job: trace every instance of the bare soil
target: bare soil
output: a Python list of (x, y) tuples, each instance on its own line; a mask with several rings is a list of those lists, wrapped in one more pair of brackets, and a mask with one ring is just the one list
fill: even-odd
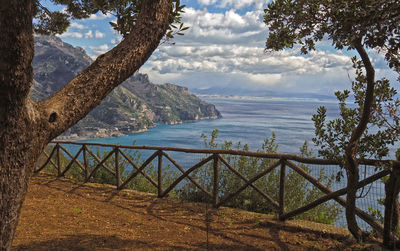
[(40, 174), (32, 178), (22, 211), (13, 245), (13, 250), (363, 250), (379, 250), (378, 244), (356, 244), (346, 229), (304, 221), (294, 221), (279, 222), (274, 216), (254, 213), (230, 208), (214, 209), (204, 203), (187, 203), (171, 198), (158, 199), (155, 195), (129, 190), (116, 191), (114, 186), (95, 184), (82, 184), (69, 179)]

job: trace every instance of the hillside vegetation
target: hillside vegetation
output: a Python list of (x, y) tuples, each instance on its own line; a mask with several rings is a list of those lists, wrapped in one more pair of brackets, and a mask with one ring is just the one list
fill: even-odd
[[(217, 118), (222, 117), (214, 105), (207, 103), (190, 93), (187, 88), (168, 83), (161, 85), (153, 84), (146, 74), (136, 73), (114, 90), (103, 102), (76, 125), (67, 131), (63, 136), (89, 137), (118, 136), (144, 130), (155, 126), (155, 123), (173, 124), (202, 119)], [(36, 101), (41, 100), (59, 90), (75, 76), (94, 61), (87, 55), (83, 48), (73, 46), (64, 42), (60, 38), (52, 36), (35, 36), (35, 55), (33, 63), (34, 73), (34, 85), (31, 92), (31, 98)]]

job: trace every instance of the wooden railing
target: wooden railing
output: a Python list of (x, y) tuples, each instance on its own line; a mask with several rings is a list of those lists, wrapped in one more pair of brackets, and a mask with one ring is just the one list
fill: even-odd
[[(346, 187), (335, 191), (320, 182), (295, 162), (303, 164), (338, 165), (338, 162), (326, 159), (306, 158), (291, 154), (279, 154), (233, 150), (199, 149), (189, 149), (166, 147), (140, 146), (128, 146), (91, 143), (81, 143), (62, 141), (52, 142), (53, 147), (50, 153), (43, 152), (46, 158), (42, 165), (34, 171), (39, 172), (50, 163), (57, 169), (58, 176), (64, 176), (75, 162), (83, 174), (87, 183), (101, 167), (115, 177), (116, 189), (120, 190), (126, 188), (128, 184), (140, 174), (144, 176), (157, 190), (158, 197), (162, 198), (168, 195), (182, 180), (187, 179), (212, 200), (213, 206), (217, 208), (225, 204), (246, 189), (250, 187), (259, 193), (264, 199), (268, 201), (279, 217), (283, 221), (308, 211), (327, 201), (333, 200), (345, 207), (347, 200), (341, 196), (346, 195)], [(290, 168), (320, 190), (325, 195), (301, 207), (289, 212), (285, 210), (285, 177), (287, 173), (287, 168)], [(251, 178), (247, 177), (233, 167), (223, 156), (236, 155), (263, 158), (274, 160), (269, 166)], [(356, 207), (356, 214), (373, 228), (376, 232), (380, 233), (387, 245), (397, 240), (392, 230), (393, 203), (399, 203), (393, 200), (386, 205), (384, 226), (368, 213)], [(366, 165), (370, 168), (374, 168), (379, 164), (389, 166), (360, 181), (356, 187), (361, 188), (388, 175), (395, 175), (398, 181), (400, 161), (360, 160), (360, 164)], [(278, 168), (280, 169), (279, 198), (277, 202), (269, 195), (255, 184), (256, 181)], [(235, 191), (231, 191), (221, 198), (219, 189), (220, 169), (222, 164), (245, 183)], [(194, 171), (212, 161), (212, 191), (209, 191), (190, 175)], [(189, 168), (184, 168), (166, 152), (173, 152), (207, 154), (204, 158)], [(168, 187), (163, 187), (163, 159), (167, 159), (171, 163), (179, 170), (180, 174)], [(124, 151), (126, 149), (149, 150), (154, 152), (140, 165), (132, 160)], [(121, 158), (132, 166), (132, 172), (122, 181), (120, 168)], [(154, 180), (144, 169), (156, 158), (158, 163), (157, 168), (157, 180)], [(112, 149), (102, 159), (94, 153), (89, 146), (107, 147)], [(395, 189), (396, 181), (392, 188), (387, 185), (386, 197), (396, 198)], [(66, 149), (65, 145), (76, 145), (80, 147), (78, 151), (74, 156)], [(60, 156), (62, 151), (70, 158), (69, 163), (62, 167)], [(97, 163), (94, 167), (89, 168), (88, 156)], [(113, 156), (114, 158), (113, 167), (108, 166), (106, 162)]]

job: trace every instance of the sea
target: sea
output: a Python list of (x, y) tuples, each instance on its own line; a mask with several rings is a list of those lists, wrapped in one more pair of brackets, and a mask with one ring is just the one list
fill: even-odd
[(301, 146), (307, 140), (312, 148), (312, 139), (314, 135), (314, 125), (311, 119), (313, 114), (315, 114), (318, 107), (323, 106), (327, 107), (327, 119), (338, 117), (338, 103), (334, 100), (303, 99), (289, 98), (274, 98), (231, 96), (204, 96), (202, 99), (215, 105), (222, 115), (221, 119), (209, 119), (173, 125), (157, 124), (155, 128), (152, 128), (148, 131), (120, 137), (101, 138), (84, 140), (87, 142), (92, 142), (112, 144), (131, 145), (134, 141), (136, 145), (159, 146), (190, 148), (205, 148), (204, 139), (200, 136), (203, 134), (210, 138), (213, 130), (218, 129), (218, 134), (217, 143), (222, 144), (226, 141), (230, 141), (235, 144), (239, 142), (249, 145), (250, 150), (255, 151), (260, 148), (265, 139), (271, 138), (273, 133), (276, 135), (276, 141), (279, 153), (298, 153)]
[[(298, 98), (276, 98), (229, 96), (201, 96), (202, 99), (215, 105), (222, 115), (221, 119), (210, 119), (173, 125), (159, 124), (145, 132), (131, 134), (126, 136), (105, 138), (88, 139), (83, 142), (89, 142), (124, 145), (157, 146), (188, 148), (205, 148), (204, 139), (201, 135), (205, 135), (210, 139), (213, 130), (218, 129), (219, 133), (216, 141), (221, 145), (226, 141), (231, 141), (234, 145), (240, 142), (248, 145), (251, 152), (260, 149), (265, 139), (271, 138), (275, 134), (275, 141), (278, 145), (278, 153), (285, 153), (298, 154), (305, 140), (316, 157), (318, 148), (311, 142), (314, 135), (314, 125), (311, 119), (313, 114), (316, 114), (318, 107), (325, 106), (327, 110), (327, 120), (338, 118), (339, 114), (339, 107), (336, 100), (329, 100)], [(358, 192), (361, 198), (357, 201), (357, 205), (367, 212), (370, 207), (383, 211), (383, 207), (376, 202), (384, 196), (384, 187), (382, 182), (376, 182), (372, 185)], [(335, 225), (340, 226), (346, 226), (343, 211)], [(345, 179), (335, 185), (331, 188), (336, 190), (346, 186)], [(361, 173), (361, 179), (373, 174), (365, 168), (365, 174)], [(360, 225), (367, 230), (371, 229), (367, 224)], [(391, 147), (391, 156), (394, 156), (395, 147)], [(327, 173), (336, 173), (338, 169), (333, 169)]]

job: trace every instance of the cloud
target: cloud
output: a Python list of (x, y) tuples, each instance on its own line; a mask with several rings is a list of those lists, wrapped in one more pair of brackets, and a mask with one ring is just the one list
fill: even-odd
[[(152, 80), (157, 83), (171, 82), (193, 88), (203, 88), (218, 87), (232, 89), (242, 89), (266, 91), (271, 90), (286, 92), (308, 92), (321, 93), (331, 95), (333, 91), (350, 87), (349, 73), (353, 77), (350, 57), (352, 53), (333, 50), (330, 42), (326, 39), (317, 44), (322, 50), (314, 51), (305, 56), (300, 54), (298, 49), (269, 53), (264, 52), (266, 38), (269, 30), (263, 22), (263, 8), (262, 4), (269, 1), (249, 0), (198, 0), (199, 5), (208, 7), (203, 9), (185, 8), (182, 18), (185, 25), (190, 27), (183, 36), (178, 36), (172, 40), (176, 45), (165, 44), (159, 47), (143, 67), (141, 71), (149, 74)], [(73, 32), (69, 30), (61, 36), (79, 38), (96, 38), (102, 45), (94, 45), (91, 40), (82, 39), (90, 55), (94, 58), (112, 48), (123, 38), (119, 34), (104, 41), (100, 39), (108, 38), (101, 28), (88, 29), (85, 22), (81, 21), (82, 25), (77, 23), (71, 25)], [(390, 76), (394, 79), (398, 78), (387, 69), (386, 63), (382, 55), (374, 51), (369, 51), (373, 63), (376, 67), (377, 76)], [(90, 18), (99, 20), (111, 17), (100, 12)], [(106, 24), (108, 20), (104, 20), (97, 23)], [(75, 32), (76, 29), (83, 32)], [(206, 9), (210, 6), (211, 11)], [(88, 26), (92, 27), (90, 21)]]
[(208, 6), (215, 5), (220, 8), (227, 8), (240, 9), (253, 6), (256, 9), (262, 9), (268, 1), (262, 0), (218, 0), (220, 1), (214, 0), (197, 0), (200, 6)]
[[(268, 53), (264, 52), (266, 38), (268, 30), (263, 21), (263, 11), (255, 10), (242, 13), (232, 9), (219, 13), (212, 13), (206, 9), (200, 10), (188, 7), (183, 15), (183, 22), (191, 28), (181, 37), (175, 38), (176, 45), (162, 45), (141, 70), (149, 75), (156, 83), (173, 82), (192, 88), (203, 88), (218, 87), (232, 89), (265, 90), (274, 90), (284, 92), (308, 92), (332, 94), (334, 90), (349, 88), (348, 74), (352, 72), (350, 56), (333, 50), (322, 50), (314, 51), (305, 56), (297, 49)], [(216, 4), (214, 0), (202, 0), (203, 4)], [(241, 1), (231, 1), (230, 4), (240, 4)], [(252, 1), (246, 1), (248, 4)], [(227, 5), (229, 1), (225, 1)]]
[(60, 35), (61, 38), (68, 38), (66, 37), (75, 38), (83, 38), (84, 35), (83, 34), (79, 32), (75, 32), (68, 30), (68, 31), (63, 33), (63, 34)]
[(105, 36), (106, 35), (98, 30), (96, 30), (95, 32), (95, 36), (94, 34), (95, 38), (104, 38)]
[(340, 68), (347, 69), (351, 67), (350, 57), (343, 55), (336, 55), (336, 54), (322, 51), (312, 52), (307, 57), (301, 56), (297, 50), (268, 53), (264, 53), (264, 48), (242, 46), (238, 45), (205, 45), (203, 46), (169, 46), (161, 47), (150, 63), (155, 70), (164, 71), (204, 71), (227, 72), (245, 72), (255, 74), (290, 72), (302, 73), (309, 72), (321, 72), (328, 68)]
[(85, 34), (85, 38), (93, 38), (93, 31), (91, 30), (87, 31)]
[(110, 13), (104, 14), (101, 12), (99, 12), (95, 14), (91, 14), (88, 19), (91, 20), (103, 20), (107, 18), (111, 18), (114, 16)]
[(82, 29), (86, 29), (87, 27), (87, 26), (74, 22), (70, 24), (70, 28)]
[(98, 30), (97, 29), (94, 33), (92, 30), (88, 30), (84, 35), (85, 38), (104, 38), (105, 36), (105, 34), (101, 32)]
[(102, 44), (104, 45), (96, 46), (89, 46), (89, 47), (93, 52), (95, 55), (93, 56), (98, 56), (98, 55), (106, 53), (109, 49), (109, 46), (106, 44)]
[(277, 90), (287, 92), (306, 92), (328, 91), (330, 95), (337, 86), (345, 87), (348, 83), (348, 72), (352, 71), (350, 56), (340, 55), (324, 51), (315, 51), (306, 57), (301, 55), (295, 50), (270, 53), (264, 53), (263, 48), (241, 46), (235, 45), (205, 45), (203, 46), (166, 46), (161, 48), (142, 69), (159, 83), (171, 81), (184, 85), (191, 88), (223, 86), (231, 88), (239, 87), (251, 90), (257, 89), (264, 90)]
[(182, 44), (234, 44), (251, 44), (259, 46), (262, 46), (267, 32), (266, 28), (262, 20), (262, 11), (251, 11), (241, 15), (234, 10), (228, 10), (222, 13), (212, 13), (205, 10), (197, 10), (193, 8), (186, 8), (185, 11), (182, 15), (185, 26), (190, 26), (189, 30), (185, 31), (185, 35), (176, 39), (176, 42)]

